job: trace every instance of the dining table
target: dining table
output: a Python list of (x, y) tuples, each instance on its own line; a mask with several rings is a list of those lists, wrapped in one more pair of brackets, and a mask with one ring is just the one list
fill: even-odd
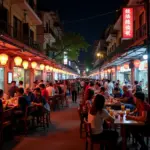
[(124, 111), (114, 111), (115, 113), (114, 119), (115, 117), (114, 125), (117, 126), (119, 125), (121, 127), (122, 139), (122, 150), (126, 150), (127, 148), (126, 133), (126, 131), (127, 127), (132, 126), (143, 126), (146, 124), (143, 122), (141, 122), (133, 120), (127, 120), (126, 117), (126, 112)]

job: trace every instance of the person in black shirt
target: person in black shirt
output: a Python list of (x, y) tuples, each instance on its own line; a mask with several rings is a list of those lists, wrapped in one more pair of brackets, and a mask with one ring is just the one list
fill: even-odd
[(16, 81), (12, 81), (11, 86), (8, 92), (9, 92), (9, 96), (12, 97), (14, 97), (15, 94), (17, 89), (19, 88), (16, 86)]
[(24, 92), (24, 89), (22, 88), (18, 88), (16, 92), (16, 94), (18, 97), (18, 105), (14, 112), (15, 116), (21, 117), (25, 114), (26, 110), (26, 109), (28, 105), (26, 98), (23, 96)]

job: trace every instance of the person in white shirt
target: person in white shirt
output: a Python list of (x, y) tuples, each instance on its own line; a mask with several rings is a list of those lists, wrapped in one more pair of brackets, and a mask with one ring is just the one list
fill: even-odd
[(49, 83), (48, 87), (46, 89), (48, 92), (49, 97), (50, 96), (54, 96), (55, 94), (55, 90), (52, 83)]
[(111, 95), (112, 97), (113, 93), (114, 85), (113, 84), (109, 79), (108, 82), (107, 90), (110, 96)]
[(103, 96), (99, 94), (95, 97), (93, 104), (92, 102), (92, 106), (89, 114), (88, 115), (88, 123), (92, 124), (91, 125), (92, 131), (92, 139), (95, 140), (104, 140), (113, 141), (114, 144), (113, 149), (115, 149), (114, 147), (116, 146), (118, 138), (118, 133), (115, 131), (108, 130), (104, 130), (103, 127), (104, 120), (108, 121), (113, 123), (114, 122), (114, 118), (112, 118), (109, 114), (106, 109), (104, 109), (105, 100), (104, 96)]

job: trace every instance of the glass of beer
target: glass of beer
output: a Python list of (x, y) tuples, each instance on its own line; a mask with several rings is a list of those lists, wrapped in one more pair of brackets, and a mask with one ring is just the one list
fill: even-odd
[(127, 116), (130, 112), (130, 109), (126, 109), (126, 114)]
[(111, 108), (109, 112), (112, 117), (114, 114), (114, 112)]
[(121, 105), (121, 110), (124, 111), (125, 109), (125, 105)]

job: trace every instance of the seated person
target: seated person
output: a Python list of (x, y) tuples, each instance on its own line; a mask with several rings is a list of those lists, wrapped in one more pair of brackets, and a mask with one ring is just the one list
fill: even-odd
[(25, 115), (26, 109), (28, 105), (27, 101), (23, 94), (24, 94), (24, 89), (22, 88), (18, 88), (16, 92), (16, 96), (18, 97), (18, 105), (15, 110), (14, 113), (16, 117), (23, 117), (21, 116)]
[(113, 123), (114, 122), (114, 118), (112, 118), (109, 114), (105, 108), (104, 110), (105, 100), (105, 99), (103, 95), (98, 94), (95, 98), (93, 104), (92, 102), (92, 106), (89, 114), (88, 115), (88, 121), (91, 125), (92, 131), (92, 136), (93, 140), (106, 140), (113, 141), (114, 145), (114, 147), (116, 146), (118, 137), (118, 133), (115, 131), (108, 130), (104, 130), (103, 127), (104, 120), (108, 121)]
[(116, 83), (115, 87), (118, 88), (119, 88), (119, 90), (121, 94), (122, 96), (123, 94), (123, 92), (122, 88), (121, 88), (119, 83)]
[(118, 98), (122, 97), (122, 95), (119, 88), (115, 87), (113, 92), (114, 98)]
[(130, 108), (132, 111), (135, 107), (135, 104), (133, 100), (133, 96), (131, 92), (128, 90), (128, 86), (124, 85), (126, 86), (123, 86), (123, 90), (124, 94), (122, 96), (119, 100), (120, 102), (124, 103), (124, 104), (126, 108)]
[(100, 90), (100, 94), (104, 96), (106, 98), (104, 99), (109, 99), (110, 97), (109, 93), (107, 92), (105, 87), (101, 87)]
[[(136, 104), (136, 108), (133, 112), (126, 116), (126, 119), (138, 121), (143, 122), (147, 123), (146, 124), (142, 126), (134, 126), (129, 128), (130, 131), (136, 140), (141, 146), (141, 150), (148, 150), (148, 148), (145, 143), (142, 136), (141, 137), (141, 133), (149, 131), (150, 117), (150, 106), (145, 100), (145, 96), (143, 92), (136, 92), (134, 95), (134, 99)], [(134, 114), (139, 114), (135, 116)]]
[(36, 88), (34, 91), (35, 97), (32, 103), (32, 105), (36, 106), (37, 109), (36, 110), (33, 114), (33, 115), (38, 116), (42, 114), (42, 109), (43, 111), (44, 106), (46, 103), (46, 101), (44, 97), (42, 96), (40, 88)]
[(35, 97), (33, 93), (34, 92), (31, 92), (30, 88), (26, 88), (25, 93), (25, 98), (26, 98), (29, 105), (30, 105), (31, 101), (32, 103)]

